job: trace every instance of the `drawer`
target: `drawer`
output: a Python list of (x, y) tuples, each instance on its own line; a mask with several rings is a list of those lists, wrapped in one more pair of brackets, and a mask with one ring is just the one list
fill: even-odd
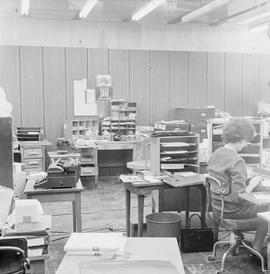
[(24, 162), (26, 166), (25, 168), (40, 168), (38, 167), (42, 168), (43, 164), (43, 163), (42, 159), (25, 159)]
[(25, 171), (27, 174), (36, 173), (43, 171), (42, 168), (43, 167), (32, 167), (34, 168), (28, 167), (30, 168), (25, 168)]
[(27, 148), (23, 150), (23, 158), (42, 158), (43, 154), (42, 148)]
[(96, 167), (85, 167), (81, 166), (81, 176), (88, 176), (97, 175), (97, 171)]

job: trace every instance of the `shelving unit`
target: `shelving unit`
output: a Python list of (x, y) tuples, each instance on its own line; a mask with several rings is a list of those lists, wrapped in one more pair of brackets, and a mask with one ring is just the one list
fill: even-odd
[[(185, 136), (178, 136), (156, 137), (151, 138), (151, 172), (154, 175), (158, 175), (162, 173), (170, 173), (191, 171), (197, 173), (199, 172), (199, 134), (192, 134)], [(192, 202), (189, 202), (191, 211), (200, 211), (200, 190), (196, 188), (182, 187), (184, 188), (176, 188), (164, 190), (153, 194), (153, 200), (158, 206), (159, 211), (181, 211), (186, 209), (186, 198)]]
[(98, 180), (98, 152), (97, 147), (80, 146), (76, 148), (80, 149), (79, 150), (80, 156), (81, 170), (80, 168), (81, 173), (80, 176), (83, 177), (94, 176), (95, 178), (95, 183), (97, 186)]
[(114, 135), (115, 134), (119, 134), (121, 139), (123, 140), (128, 139), (133, 136), (135, 136), (136, 128), (136, 103), (133, 103), (127, 102), (123, 100), (112, 100), (111, 103), (111, 116), (103, 120), (102, 127), (102, 132), (106, 131)]
[(73, 138), (83, 138), (87, 139), (90, 138), (94, 138), (98, 135), (99, 131), (99, 117), (97, 116), (93, 116), (86, 118), (69, 120), (64, 124), (65, 136)]
[(158, 175), (164, 172), (174, 172), (189, 171), (198, 172), (199, 168), (198, 160), (199, 146), (199, 136), (194, 134), (193, 135), (183, 136), (173, 136), (152, 138), (151, 143), (151, 170), (154, 175)]
[[(262, 157), (264, 140), (263, 131), (264, 133), (264, 121), (261, 119), (257, 119), (253, 118), (252, 121), (256, 130), (257, 134), (251, 142), (238, 153), (245, 161), (248, 166), (256, 166), (261, 165), (262, 161)], [(209, 149), (210, 155), (218, 148), (224, 145), (222, 139), (222, 135), (224, 124), (229, 120), (219, 119), (214, 119), (209, 121), (208, 125), (209, 141)]]

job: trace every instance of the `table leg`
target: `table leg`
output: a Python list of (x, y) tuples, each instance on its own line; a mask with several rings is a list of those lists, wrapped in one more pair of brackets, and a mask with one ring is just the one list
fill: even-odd
[(98, 183), (98, 175), (95, 175), (95, 184), (97, 187)]
[(144, 195), (138, 195), (138, 237), (142, 237), (143, 235), (143, 225), (144, 209)]
[(189, 187), (186, 187), (185, 190), (186, 194), (185, 205), (186, 212), (185, 216), (186, 226), (190, 225), (189, 224)]
[(81, 232), (82, 228), (81, 219), (81, 193), (76, 193), (75, 201), (72, 202), (73, 206), (73, 231), (76, 232)]
[(202, 227), (205, 227), (206, 223), (205, 225), (206, 213), (206, 205), (207, 201), (206, 190), (204, 185), (200, 185), (199, 187), (201, 192), (201, 217)]
[[(266, 273), (270, 274), (270, 242), (268, 238), (266, 238), (267, 240), (267, 266), (268, 272)], [(268, 235), (270, 235), (269, 232), (270, 234), (270, 223), (268, 223)]]
[(130, 191), (127, 189), (125, 189), (125, 193), (126, 205), (126, 229), (127, 237), (130, 237), (130, 206), (131, 202), (130, 197)]

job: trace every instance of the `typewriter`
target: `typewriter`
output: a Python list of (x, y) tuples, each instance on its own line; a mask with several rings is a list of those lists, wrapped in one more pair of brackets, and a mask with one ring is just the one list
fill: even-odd
[(71, 158), (66, 158), (58, 160), (56, 163), (51, 163), (48, 168), (47, 173), (47, 177), (42, 178), (36, 181), (34, 187), (37, 188), (55, 189), (60, 188), (71, 188), (75, 187), (79, 177), (79, 164), (78, 160)]

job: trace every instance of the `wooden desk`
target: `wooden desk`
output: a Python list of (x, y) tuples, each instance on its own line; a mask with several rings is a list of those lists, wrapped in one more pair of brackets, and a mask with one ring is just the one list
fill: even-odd
[(140, 141), (134, 140), (128, 141), (118, 141), (96, 140), (95, 142), (97, 146), (98, 150), (98, 160), (99, 176), (117, 176), (123, 173), (127, 173), (128, 171), (127, 166), (126, 168), (127, 162), (133, 161), (133, 154), (135, 154), (136, 148)]
[[(144, 206), (144, 200), (145, 196), (151, 193), (152, 191), (156, 190), (163, 191), (161, 190), (175, 188), (167, 184), (163, 183), (155, 185), (143, 186), (137, 186), (130, 183), (123, 183), (123, 187), (125, 188), (126, 210), (126, 224), (127, 236), (130, 237), (130, 216), (131, 204), (131, 200), (130, 193), (137, 195), (138, 203), (138, 237), (143, 237), (143, 228)], [(202, 224), (205, 225), (206, 198), (206, 191), (204, 185), (204, 181), (203, 176), (201, 181), (193, 183), (183, 183), (180, 187), (185, 187), (186, 191), (186, 224), (188, 223), (189, 215), (189, 187), (193, 186), (198, 187), (201, 191), (201, 200), (202, 198), (201, 208)]]
[(73, 231), (76, 232), (81, 232), (82, 227), (81, 220), (81, 193), (84, 189), (82, 185), (80, 180), (79, 180), (75, 188), (48, 189), (37, 189), (33, 188), (35, 181), (28, 181), (26, 185), (24, 193), (26, 194), (27, 198), (32, 199), (37, 199), (41, 202), (45, 202), (43, 203), (50, 202), (48, 203), (57, 202), (64, 202), (68, 201), (72, 202), (73, 214)]
[(30, 266), (31, 266), (29, 270), (26, 270), (26, 274), (45, 274), (46, 272), (45, 264), (49, 256), (48, 254), (44, 255), (35, 257), (31, 257), (29, 258), (30, 262)]
[[(177, 242), (175, 238), (127, 238), (126, 244), (124, 252), (129, 255), (129, 260), (147, 260), (166, 261), (170, 262), (174, 264), (179, 274), (183, 274), (185, 273), (179, 249)], [(82, 261), (89, 260), (96, 260), (96, 256), (84, 255), (73, 255), (67, 253), (64, 257), (56, 273), (57, 274), (79, 274), (78, 266)], [(121, 260), (121, 258), (118, 259)]]
[[(250, 193), (245, 193), (239, 194), (239, 197), (243, 199), (253, 203), (259, 206), (265, 206), (267, 205), (270, 210), (270, 192), (252, 192)], [(270, 244), (268, 240), (267, 247), (267, 259), (268, 273), (270, 274)], [(257, 215), (263, 219), (268, 222), (268, 235), (270, 235), (270, 218), (269, 218), (262, 213), (258, 213)], [(268, 195), (261, 199), (256, 198), (256, 195), (261, 195)]]

